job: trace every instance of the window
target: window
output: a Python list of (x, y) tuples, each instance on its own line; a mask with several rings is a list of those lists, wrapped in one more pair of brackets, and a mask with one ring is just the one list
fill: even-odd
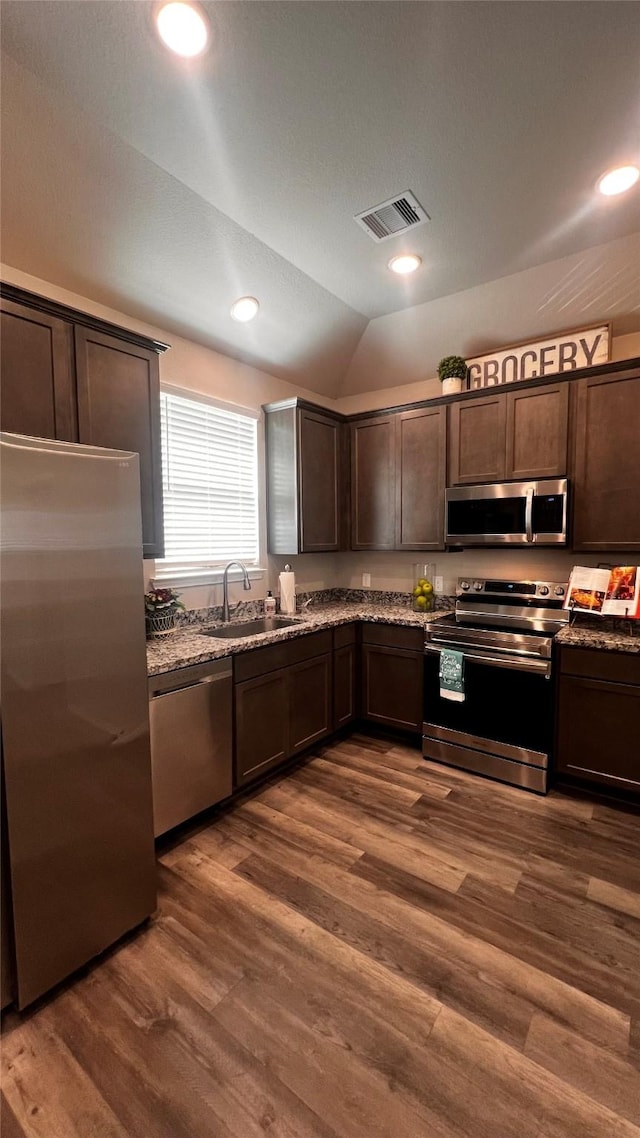
[(164, 569), (194, 570), (225, 565), (235, 558), (257, 566), (259, 555), (258, 485), (257, 480), (257, 420), (250, 412), (230, 410), (203, 396), (195, 396), (174, 388), (163, 388), (161, 392), (161, 420), (165, 545)]

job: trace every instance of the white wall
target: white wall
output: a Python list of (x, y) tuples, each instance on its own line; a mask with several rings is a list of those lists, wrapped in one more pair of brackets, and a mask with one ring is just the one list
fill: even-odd
[[(170, 350), (160, 357), (160, 376), (162, 380), (255, 410), (265, 403), (298, 395), (318, 404), (349, 414), (432, 397), (440, 392), (439, 380), (397, 386), (335, 400), (292, 385), (272, 375), (246, 365), (196, 343), (175, 336), (71, 292), (2, 264), (0, 271), (3, 280), (146, 335), (172, 344)], [(578, 555), (543, 550), (467, 551), (460, 553), (415, 554), (407, 553), (359, 553), (304, 555), (290, 559), (299, 589), (310, 590), (337, 586), (362, 588), (362, 572), (370, 572), (373, 589), (409, 590), (415, 561), (436, 562), (436, 571), (444, 576), (444, 592), (453, 592), (457, 576), (480, 574), (565, 580)], [(254, 582), (251, 595), (232, 585), (232, 599), (261, 599), (269, 588), (276, 592), (278, 575), (287, 559), (283, 557), (265, 557), (266, 573), (263, 580)], [(221, 586), (195, 586), (182, 588), (183, 600), (189, 609), (221, 604)], [(640, 332), (613, 339), (612, 359), (624, 359), (640, 354)], [(144, 562), (145, 586), (155, 570), (154, 561)], [(261, 488), (261, 513), (264, 550), (265, 511), (264, 483)], [(579, 563), (596, 565), (600, 557), (581, 554)]]
[(634, 233), (572, 255), (544, 263), (503, 278), (372, 319), (366, 327), (349, 366), (341, 393), (356, 396), (395, 387), (399, 382), (420, 385), (436, 372), (438, 359), (453, 353), (468, 359), (506, 345), (554, 335), (558, 330), (592, 326), (610, 320), (619, 335), (640, 332), (640, 316), (637, 309), (640, 233)]
[[(441, 393), (441, 385), (437, 376), (421, 381), (386, 387), (382, 389), (338, 398), (335, 402), (336, 407), (343, 415), (357, 414), (365, 411), (400, 405), (438, 397)], [(612, 337), (611, 356), (612, 362), (640, 356), (640, 332), (633, 332), (623, 335)]]
[(413, 568), (416, 563), (435, 563), (435, 573), (444, 577), (443, 590), (445, 594), (453, 594), (459, 577), (493, 577), (510, 579), (566, 581), (574, 564), (596, 565), (604, 558), (599, 554), (572, 553), (568, 551), (521, 549), (463, 550), (459, 553), (449, 552), (420, 553), (402, 552), (353, 552), (336, 555), (335, 572), (335, 585), (349, 588), (362, 588), (362, 572), (371, 574), (371, 588), (396, 591), (407, 591), (414, 582)]
[[(160, 380), (194, 391), (204, 393), (246, 408), (259, 409), (262, 404), (299, 395), (323, 406), (334, 407), (335, 402), (314, 392), (296, 387), (270, 374), (244, 364), (191, 341), (177, 337), (156, 326), (146, 324), (129, 316), (1, 263), (0, 270), (2, 280), (132, 330), (170, 344), (170, 350), (160, 356)], [(297, 585), (302, 589), (330, 588), (334, 583), (333, 556), (307, 556), (296, 558)], [(250, 595), (231, 585), (232, 600), (262, 598), (268, 589), (275, 589), (279, 572), (284, 566), (285, 558), (266, 558), (266, 510), (264, 498), (264, 480), (261, 481), (260, 510), (264, 556), (267, 572), (262, 581), (254, 581)], [(189, 609), (222, 604), (221, 586), (181, 586), (182, 599)], [(147, 560), (144, 564), (144, 586), (155, 572), (155, 563)]]

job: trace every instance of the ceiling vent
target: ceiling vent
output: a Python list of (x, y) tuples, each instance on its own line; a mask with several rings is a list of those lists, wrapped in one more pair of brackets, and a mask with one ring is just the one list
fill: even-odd
[(381, 242), (420, 225), (429, 220), (429, 216), (411, 192), (407, 191), (390, 199), (355, 216), (355, 220), (369, 235), (375, 242)]

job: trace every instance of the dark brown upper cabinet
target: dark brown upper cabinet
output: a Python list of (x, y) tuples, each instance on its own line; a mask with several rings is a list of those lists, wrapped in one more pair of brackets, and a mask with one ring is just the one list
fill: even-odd
[(446, 406), (428, 406), (424, 408), (398, 413), (396, 419), (396, 548), (411, 550), (435, 550), (443, 548), (444, 522), (444, 500), (446, 457)]
[(162, 474), (160, 439), (159, 363), (157, 353), (121, 340), (116, 337), (76, 326), (75, 333), (79, 441), (85, 444), (139, 453), (144, 557), (160, 557), (163, 553)]
[(3, 296), (0, 300), (1, 323), (0, 364), (2, 381), (1, 424), (4, 431), (41, 438), (75, 442), (77, 438), (73, 352), (73, 327), (71, 323), (16, 303)]
[(489, 396), (450, 404), (449, 413), (448, 447), (449, 461), (449, 485), (455, 485), (502, 481), (506, 476), (506, 397), (502, 392)]
[(387, 414), (357, 421), (351, 424), (351, 438), (352, 550), (364, 549), (393, 550), (395, 546), (395, 480), (396, 428), (395, 415)]
[(446, 460), (446, 407), (442, 405), (428, 405), (357, 420), (351, 423), (352, 496), (352, 549), (431, 550), (443, 548), (443, 515)]
[(557, 384), (526, 390), (513, 389), (507, 393), (506, 444), (505, 477), (516, 480), (561, 477), (567, 474), (569, 406), (570, 385), (565, 381)]
[(573, 531), (573, 549), (589, 551), (621, 551), (634, 554), (640, 550), (640, 367), (632, 366), (610, 374), (600, 374), (579, 379), (576, 384), (577, 403), (575, 427)]
[(449, 433), (449, 485), (456, 485), (507, 480), (538, 479), (565, 476), (567, 469), (569, 407), (569, 384), (565, 381), (553, 385), (496, 392), (490, 396), (450, 404)]
[(168, 346), (10, 285), (3, 285), (1, 302), (2, 322), (2, 429), (17, 433), (137, 452), (140, 458), (143, 553), (145, 557), (161, 557), (164, 551), (163, 532), (159, 397), (159, 354)]
[(346, 498), (348, 491), (348, 429), (342, 418), (297, 399), (265, 406), (268, 537), (269, 553), (291, 555), (302, 553), (336, 551), (347, 547), (348, 505)]

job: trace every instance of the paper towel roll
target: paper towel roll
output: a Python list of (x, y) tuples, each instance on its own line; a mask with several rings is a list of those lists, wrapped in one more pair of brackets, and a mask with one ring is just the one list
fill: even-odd
[(290, 615), (295, 613), (296, 609), (295, 578), (295, 573), (292, 571), (285, 571), (280, 573), (279, 578), (280, 604), (280, 611), (284, 614)]

